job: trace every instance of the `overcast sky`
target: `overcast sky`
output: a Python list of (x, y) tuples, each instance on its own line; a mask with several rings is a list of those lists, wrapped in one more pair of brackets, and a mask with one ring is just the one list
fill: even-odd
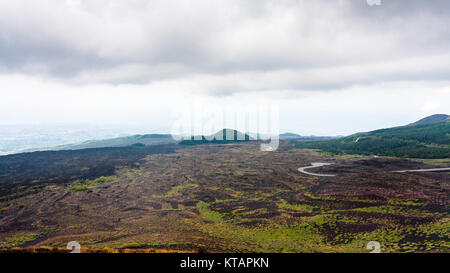
[(434, 113), (450, 113), (450, 0), (382, 0), (380, 5), (368, 5), (367, 0), (225, 0), (221, 1), (209, 0), (126, 0), (0, 0), (0, 124), (31, 123), (132, 123), (170, 129), (173, 122), (172, 110), (199, 101), (206, 105), (237, 105), (245, 107), (263, 100), (280, 106), (280, 130), (303, 134), (330, 135), (345, 134), (405, 124)]

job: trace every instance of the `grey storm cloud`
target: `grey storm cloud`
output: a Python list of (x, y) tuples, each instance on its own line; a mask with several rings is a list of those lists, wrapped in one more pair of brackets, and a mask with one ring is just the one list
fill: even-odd
[(450, 70), (450, 1), (384, 0), (380, 6), (369, 6), (365, 0), (342, 0), (286, 1), (264, 0), (243, 1), (225, 0), (221, 1), (143, 0), (126, 1), (98, 0), (19, 0), (0, 2), (0, 73), (17, 73), (44, 76), (75, 83), (143, 84), (154, 81), (196, 81), (205, 86), (205, 90), (218, 95), (249, 90), (327, 90), (382, 81), (449, 80)]

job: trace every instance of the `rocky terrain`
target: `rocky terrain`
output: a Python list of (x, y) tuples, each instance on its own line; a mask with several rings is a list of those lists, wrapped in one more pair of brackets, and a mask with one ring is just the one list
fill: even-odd
[[(290, 141), (283, 141), (277, 152), (261, 152), (257, 142), (187, 146), (172, 145), (94, 149), (75, 151), (41, 152), (0, 157), (0, 248), (7, 251), (29, 248), (31, 252), (41, 249), (64, 249), (69, 241), (78, 241), (87, 252), (150, 251), (261, 252), (367, 252), (366, 246), (369, 241), (379, 241), (383, 252), (449, 252), (449, 219), (448, 215), (449, 173), (392, 173), (396, 170), (427, 168), (449, 164), (449, 160), (415, 160), (365, 156), (330, 156), (306, 149), (297, 149)], [(336, 174), (336, 177), (318, 177), (300, 173), (297, 169), (313, 162), (327, 162), (335, 164), (316, 168), (314, 172)]]

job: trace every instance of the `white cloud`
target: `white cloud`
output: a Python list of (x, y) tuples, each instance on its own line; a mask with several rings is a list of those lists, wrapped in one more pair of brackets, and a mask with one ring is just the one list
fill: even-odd
[[(221, 1), (194, 0), (187, 3), (181, 0), (165, 1), (109, 1), (61, 1), (57, 0), (33, 1), (0, 1), (0, 47), (3, 67), (8, 71), (31, 73), (44, 72), (53, 77), (67, 77), (73, 80), (87, 80), (86, 74), (94, 70), (99, 74), (98, 78), (92, 76), (87, 79), (92, 82), (135, 82), (142, 83), (157, 77), (171, 78), (180, 74), (197, 74), (212, 75), (245, 72), (251, 73), (287, 70), (323, 70), (345, 67), (351, 67), (364, 70), (379, 63), (404, 62), (412, 58), (432, 59), (435, 65), (440, 57), (449, 51), (448, 30), (445, 26), (450, 20), (445, 12), (434, 13), (412, 9), (399, 15), (387, 4), (380, 7), (370, 7), (362, 1), (364, 9), (356, 9), (358, 1), (238, 1), (231, 0)], [(163, 73), (147, 71), (146, 67), (172, 67)], [(409, 74), (410, 67), (402, 66), (404, 77), (418, 78), (415, 74)], [(144, 72), (130, 73), (130, 66), (143, 67)], [(350, 85), (354, 82), (347, 79), (340, 84)], [(320, 80), (324, 85), (328, 85), (326, 77)], [(434, 6), (427, 2), (421, 6)], [(332, 78), (330, 84), (335, 84), (336, 80)], [(358, 12), (368, 14), (363, 17)], [(436, 68), (431, 72), (440, 72)]]
[(0, 124), (35, 123), (56, 123), (135, 124), (150, 127), (165, 128), (164, 132), (169, 132), (174, 121), (172, 114), (175, 109), (190, 107), (196, 102), (207, 107), (223, 107), (227, 105), (242, 107), (253, 106), (261, 101), (278, 106), (280, 110), (280, 131), (291, 131), (303, 134), (329, 135), (346, 134), (410, 123), (423, 117), (424, 110), (431, 110), (442, 113), (450, 113), (449, 104), (428, 104), (438, 98), (441, 102), (450, 101), (450, 83), (446, 81), (430, 83), (426, 82), (399, 82), (359, 86), (326, 92), (305, 91), (300, 93), (292, 90), (254, 91), (239, 93), (224, 97), (206, 96), (186, 90), (195, 90), (195, 83), (156, 82), (147, 84), (124, 84), (118, 85), (104, 84), (73, 86), (34, 77), (17, 75), (13, 76), (0, 76), (0, 86), (2, 86), (2, 99), (0, 103)]
[(346, 133), (408, 122), (434, 111), (448, 113), (449, 86), (450, 64), (450, 28), (450, 1), (438, 1), (386, 1), (380, 6), (368, 6), (365, 0), (316, 1), (234, 0), (171, 0), (135, 0), (129, 1), (97, 0), (17, 0), (0, 2), (0, 123), (29, 122), (129, 121), (150, 122), (163, 126), (170, 122), (167, 116), (171, 107), (184, 103), (187, 98), (201, 98), (222, 103), (250, 102), (262, 97), (277, 101), (285, 112), (283, 125), (286, 130), (319, 134)]
[(420, 111), (425, 114), (430, 114), (434, 113), (441, 107), (441, 103), (434, 101), (427, 101), (427, 102), (423, 104), (420, 108)]

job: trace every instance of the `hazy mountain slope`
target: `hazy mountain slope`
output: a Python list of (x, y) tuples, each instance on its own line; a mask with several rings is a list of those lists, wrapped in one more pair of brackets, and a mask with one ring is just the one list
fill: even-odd
[(314, 142), (297, 142), (296, 147), (312, 148), (336, 154), (349, 154), (380, 155), (418, 158), (450, 158), (450, 122), (447, 118), (440, 122), (430, 122), (436, 118), (430, 117), (417, 122), (418, 124), (378, 130), (366, 133), (361, 133), (346, 137), (334, 140)]
[(302, 136), (294, 133), (284, 133), (279, 135), (280, 139), (293, 139), (302, 138)]
[(25, 152), (53, 150), (51, 151), (66, 150), (76, 150), (93, 148), (116, 147), (123, 147), (128, 146), (139, 143), (149, 146), (153, 145), (170, 144), (177, 143), (170, 134), (149, 134), (145, 135), (137, 135), (101, 140), (94, 140), (86, 141), (81, 143), (65, 145), (40, 149), (30, 149)]
[(305, 141), (309, 141), (328, 140), (337, 138), (339, 137), (327, 136), (304, 136), (293, 133), (284, 133), (279, 135), (279, 139), (282, 140), (289, 140), (300, 139)]
[(439, 123), (441, 122), (448, 121), (450, 120), (450, 116), (445, 114), (436, 114), (422, 119), (416, 122), (411, 124), (410, 126), (420, 125), (431, 124)]
[[(96, 140), (91, 140), (78, 143), (41, 148), (33, 148), (20, 151), (23, 152), (48, 151), (73, 150), (112, 147), (123, 147), (138, 144), (143, 144), (148, 146), (152, 145), (171, 144), (179, 143), (169, 134), (146, 134), (144, 135), (136, 135), (124, 137)], [(245, 140), (247, 135), (236, 130), (231, 129), (224, 129), (214, 134), (205, 137), (206, 140), (212, 140), (216, 139), (215, 144), (222, 139), (226, 139), (226, 142), (233, 141), (235, 132), (237, 133), (236, 137), (236, 141)], [(332, 139), (332, 137), (300, 136), (302, 135), (290, 133), (279, 134), (281, 140), (301, 139), (308, 140), (323, 140)], [(249, 133), (248, 140), (254, 140), (258, 138), (258, 134), (254, 133)], [(186, 144), (192, 139), (187, 139), (181, 144)], [(203, 136), (197, 136), (196, 140), (201, 139)], [(270, 136), (264, 136), (266, 140)], [(225, 138), (224, 135), (224, 130), (225, 130)]]

